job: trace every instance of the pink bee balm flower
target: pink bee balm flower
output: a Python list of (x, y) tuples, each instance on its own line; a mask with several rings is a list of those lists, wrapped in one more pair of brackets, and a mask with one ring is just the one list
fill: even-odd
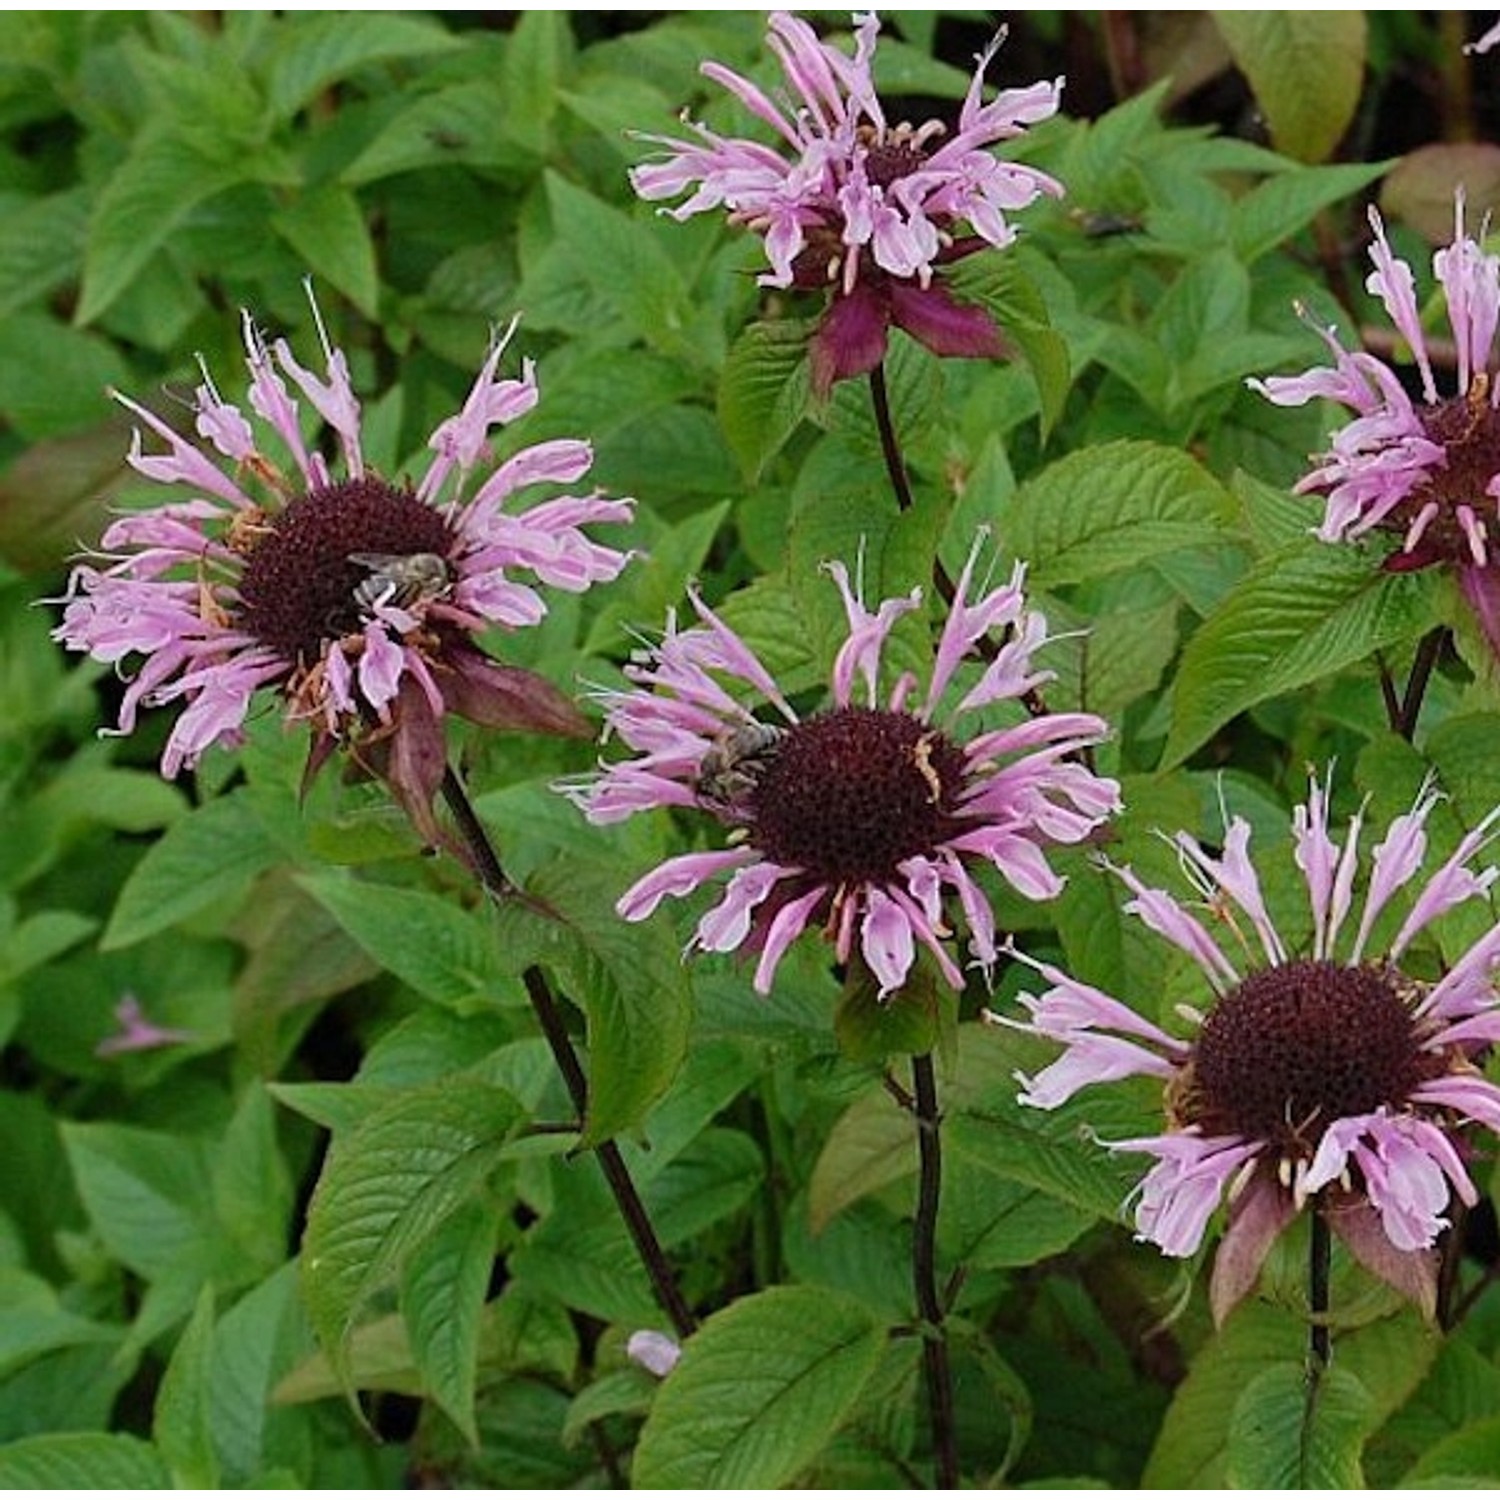
[(1494, 544), (1500, 509), (1500, 390), (1490, 374), (1500, 313), (1500, 261), (1464, 232), (1464, 197), (1459, 193), (1453, 244), (1434, 254), (1434, 272), (1445, 293), (1456, 363), (1457, 393), (1441, 395), (1419, 310), (1412, 269), (1392, 253), (1378, 210), (1369, 210), (1374, 237), (1367, 289), (1380, 299), (1416, 361), (1422, 396), (1414, 399), (1388, 364), (1368, 353), (1345, 351), (1331, 329), (1321, 330), (1335, 363), (1295, 377), (1274, 377), (1248, 383), (1278, 405), (1299, 405), (1320, 397), (1343, 403), (1354, 415), (1296, 489), (1325, 496), (1325, 512), (1317, 534), (1328, 542), (1356, 540), (1376, 530), (1400, 539), (1385, 565), (1395, 572), (1442, 564), (1451, 565), (1493, 648), (1500, 653), (1500, 559)]
[(833, 292), (833, 303), (812, 343), (814, 387), (824, 394), (835, 381), (868, 372), (881, 362), (890, 325), (900, 327), (940, 356), (994, 357), (1003, 352), (999, 331), (986, 310), (957, 303), (934, 274), (938, 268), (988, 246), (1003, 248), (1016, 237), (1007, 217), (1044, 193), (1061, 196), (1061, 185), (1037, 169), (1000, 160), (988, 149), (1057, 112), (1062, 80), (1006, 91), (984, 104), (983, 77), (1003, 35), (982, 54), (951, 138), (942, 122), (889, 125), (875, 90), (871, 67), (880, 23), (872, 13), (857, 18), (854, 56), (821, 41), (807, 23), (785, 12), (770, 17), (768, 44), (784, 70), (789, 98), (779, 104), (750, 81), (717, 62), (704, 63), (702, 73), (729, 91), (779, 138), (775, 146), (720, 135), (692, 122), (698, 140), (642, 136), (666, 149), (666, 159), (635, 167), (630, 176), (638, 195), (652, 201), (690, 195), (669, 213), (679, 219), (724, 207), (736, 222), (762, 234), (771, 270), (760, 278), (764, 285)]
[(99, 1042), (94, 1050), (98, 1057), (108, 1057), (127, 1053), (151, 1050), (183, 1044), (194, 1040), (193, 1033), (177, 1028), (161, 1026), (147, 1016), (141, 1003), (134, 994), (126, 993), (116, 1005), (114, 1015), (120, 1029)]
[[(150, 481), (185, 487), (190, 497), (120, 517), (105, 531), (100, 553), (73, 569), (58, 640), (110, 663), (143, 657), (124, 694), (117, 731), (131, 733), (142, 706), (181, 703), (161, 761), (165, 776), (193, 766), (211, 745), (235, 746), (258, 689), (280, 693), (289, 722), (308, 722), (313, 736), (309, 775), (342, 743), (358, 748), (360, 763), (384, 776), (428, 838), (437, 833), (430, 808), (445, 765), (441, 722), (450, 711), (485, 726), (581, 735), (588, 726), (567, 698), (539, 676), (492, 660), (474, 639), (486, 627), (517, 628), (538, 623), (548, 606), (526, 577), (573, 593), (618, 575), (629, 555), (594, 542), (581, 529), (588, 523), (627, 521), (633, 501), (567, 494), (520, 507), (516, 494), (532, 484), (571, 486), (589, 470), (593, 454), (585, 441), (555, 440), (524, 449), (486, 473), (489, 431), (523, 416), (539, 399), (531, 361), (518, 380), (497, 378), (509, 332), (495, 341), (462, 409), (439, 426), (428, 441), (434, 455), (418, 484), (394, 483), (373, 472), (362, 457), (360, 413), (343, 352), (331, 347), (314, 305), (326, 372), (305, 369), (282, 338), (270, 344), (245, 314), (250, 416), (222, 398), (206, 371), (194, 397), (197, 445), (128, 397), (116, 396), (166, 448), (149, 454), (138, 428), (128, 461)], [(337, 473), (306, 437), (289, 381), (339, 439), (343, 470)], [(267, 429), (292, 462), (286, 471), (260, 447)]]
[(1123, 908), (1195, 961), (1215, 999), (1190, 1039), (1176, 1038), (1123, 1003), (1049, 965), (1028, 960), (1051, 986), (1041, 997), (1020, 996), (1031, 1020), (1020, 1028), (1062, 1044), (1062, 1056), (1023, 1083), (1022, 1103), (1056, 1108), (1083, 1088), (1139, 1074), (1163, 1082), (1168, 1128), (1160, 1135), (1112, 1143), (1157, 1158), (1135, 1193), (1137, 1234), (1176, 1258), (1195, 1254), (1217, 1207), (1228, 1199), (1228, 1225), (1212, 1272), (1211, 1301), (1220, 1319), (1250, 1290), (1273, 1239), (1311, 1200), (1362, 1263), (1432, 1312), (1436, 1291), (1436, 1242), (1452, 1195), (1471, 1205), (1478, 1197), (1454, 1138), (1469, 1121), (1500, 1131), (1500, 1089), (1485, 1080), (1475, 1062), (1500, 1036), (1494, 969), (1500, 960), (1500, 924), (1495, 925), (1435, 984), (1414, 978), (1400, 966), (1414, 939), (1450, 909), (1488, 892), (1500, 871), (1470, 864), (1495, 835), (1498, 807), (1415, 889), (1382, 953), (1372, 952), (1371, 934), (1399, 891), (1412, 885), (1427, 851), (1426, 822), (1439, 797), (1429, 783), (1373, 850), (1359, 918), (1353, 919), (1362, 811), (1351, 818), (1343, 846), (1330, 835), (1326, 790), (1314, 780), (1292, 823), (1294, 857), (1307, 886), (1312, 931), (1304, 951), (1293, 951), (1269, 916), (1249, 853), (1250, 828), (1241, 817), (1230, 819), (1221, 856), (1211, 856), (1184, 832), (1174, 838), (1184, 872), (1244, 945), (1233, 962), (1209, 927), (1168, 891), (1147, 886), (1126, 867), (1114, 870), (1133, 895)]
[[(707, 882), (728, 875), (724, 896), (698, 923), (692, 946), (717, 953), (745, 948), (759, 955), (753, 986), (768, 994), (782, 954), (803, 930), (817, 925), (831, 941), (841, 964), (858, 951), (885, 997), (905, 984), (920, 942), (955, 989), (964, 975), (947, 951), (949, 898), (956, 896), (975, 960), (988, 972), (997, 956), (993, 913), (969, 867), (988, 862), (1026, 898), (1050, 899), (1064, 883), (1045, 859), (1044, 846), (1083, 841), (1118, 804), (1118, 787), (1069, 757), (1106, 736), (1105, 722), (1087, 713), (1045, 714), (961, 738), (954, 721), (1017, 700), (1052, 675), (1033, 668), (1032, 655), (1046, 640), (1046, 621), (1024, 607), (1021, 565), (1007, 583), (967, 600), (981, 539), (961, 574), (924, 697), (906, 672), (883, 700), (877, 688), (882, 648), (895, 623), (920, 605), (920, 589), (867, 610), (841, 563), (827, 565), (843, 597), (850, 632), (832, 667), (832, 705), (805, 717), (794, 710), (751, 649), (694, 593), (698, 624), (682, 630), (671, 620), (662, 644), (625, 670), (636, 687), (606, 694), (607, 729), (637, 753), (569, 792), (600, 825), (658, 806), (697, 808), (736, 831), (727, 848), (672, 857), (627, 890), (616, 908), (627, 921), (644, 920), (666, 896), (683, 897)], [(940, 721), (937, 712), (967, 654), (992, 630), (1002, 631), (1002, 643)]]

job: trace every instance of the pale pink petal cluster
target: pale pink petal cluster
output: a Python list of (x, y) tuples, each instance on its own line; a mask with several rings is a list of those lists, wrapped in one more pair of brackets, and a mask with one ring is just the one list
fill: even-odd
[[(745, 948), (758, 955), (753, 987), (768, 994), (780, 959), (807, 928), (820, 927), (844, 963), (857, 951), (887, 996), (905, 984), (920, 944), (956, 989), (964, 976), (948, 950), (950, 902), (967, 930), (971, 958), (988, 975), (998, 954), (994, 914), (973, 869), (987, 864), (1025, 898), (1055, 897), (1064, 883), (1047, 858), (1047, 846), (1083, 842), (1118, 806), (1117, 784), (1086, 769), (1077, 754), (1107, 737), (1106, 723), (1091, 714), (1045, 712), (959, 740), (954, 722), (1016, 700), (1050, 678), (1031, 658), (1047, 638), (1045, 619), (1025, 606), (1021, 565), (1004, 584), (971, 592), (982, 537), (961, 573), (921, 701), (909, 672), (881, 692), (882, 654), (895, 623), (920, 608), (919, 588), (868, 609), (842, 563), (826, 565), (843, 599), (849, 633), (831, 668), (831, 709), (799, 715), (747, 644), (696, 594), (690, 593), (697, 622), (685, 629), (670, 619), (663, 641), (625, 668), (632, 687), (603, 693), (607, 732), (635, 752), (581, 785), (562, 788), (600, 825), (657, 807), (699, 808), (740, 830), (728, 847), (673, 856), (631, 886), (617, 904), (621, 915), (632, 922), (650, 916), (664, 899), (685, 897), (707, 883), (727, 880), (721, 898), (698, 922), (690, 947), (721, 954)], [(877, 877), (848, 882), (772, 858), (758, 846), (754, 811), (730, 810), (705, 791), (705, 768), (736, 736), (796, 736), (829, 713), (859, 705), (915, 727), (941, 726), (961, 750), (961, 785), (940, 837)], [(1002, 642), (961, 693), (954, 691), (960, 665), (994, 631)], [(782, 727), (768, 731), (756, 714), (775, 715)]]
[(879, 22), (873, 13), (857, 17), (853, 56), (820, 39), (808, 22), (780, 11), (770, 18), (768, 44), (785, 73), (786, 95), (778, 102), (745, 77), (716, 62), (703, 63), (702, 72), (731, 93), (777, 137), (775, 145), (721, 135), (690, 121), (696, 139), (645, 136), (667, 152), (662, 160), (634, 168), (630, 176), (638, 194), (651, 201), (690, 196), (668, 212), (679, 219), (721, 208), (762, 235), (771, 269), (760, 280), (778, 288), (802, 282), (800, 260), (811, 248), (818, 252), (817, 284), (836, 276), (846, 294), (872, 268), (926, 287), (961, 221), (978, 240), (999, 248), (1011, 243), (1016, 231), (1005, 217), (1045, 194), (1061, 195), (1060, 184), (1035, 168), (1000, 160), (989, 149), (1057, 112), (1062, 80), (1003, 91), (987, 104), (983, 99), (984, 76), (999, 40), (982, 54), (950, 139), (939, 121), (913, 127), (888, 123), (871, 74)]
[[(1235, 1283), (1229, 1300), (1244, 1293), (1272, 1237), (1315, 1193), (1337, 1187), (1374, 1211), (1371, 1225), (1358, 1212), (1329, 1215), (1356, 1255), (1384, 1275), (1390, 1253), (1368, 1239), (1374, 1224), (1390, 1249), (1425, 1252), (1448, 1225), (1450, 1197), (1472, 1205), (1478, 1194), (1454, 1140), (1456, 1128), (1474, 1121), (1500, 1131), (1500, 1089), (1483, 1078), (1474, 1061), (1500, 1037), (1495, 970), (1500, 961), (1500, 923), (1496, 923), (1436, 984), (1410, 987), (1413, 1044), (1422, 1078), (1404, 1098), (1348, 1118), (1317, 1122), (1316, 1148), (1291, 1160), (1272, 1142), (1233, 1134), (1205, 1135), (1197, 1123), (1175, 1123), (1161, 1135), (1111, 1143), (1115, 1150), (1143, 1152), (1157, 1158), (1136, 1191), (1136, 1231), (1174, 1257), (1197, 1253), (1216, 1208), (1230, 1203), (1229, 1229), (1219, 1253), (1222, 1275)], [(1498, 808), (1424, 879), (1417, 879), (1428, 850), (1427, 822), (1440, 797), (1429, 783), (1370, 853), (1359, 919), (1352, 921), (1360, 875), (1363, 808), (1350, 818), (1342, 844), (1329, 831), (1328, 789), (1312, 777), (1308, 798), (1292, 815), (1293, 854), (1306, 885), (1312, 929), (1307, 959), (1349, 967), (1373, 964), (1368, 945), (1377, 920), (1403, 891), (1410, 905), (1379, 961), (1379, 972), (1391, 974), (1414, 940), (1448, 910), (1487, 894), (1500, 872), (1472, 861), (1497, 834)], [(1052, 1110), (1089, 1086), (1141, 1075), (1163, 1081), (1170, 1102), (1174, 1085), (1191, 1077), (1193, 1039), (1174, 1037), (1121, 1002), (1055, 968), (1017, 954), (1048, 982), (1043, 994), (1019, 996), (1030, 1019), (1019, 1028), (1062, 1045), (1061, 1055), (1033, 1076), (1022, 1077), (1022, 1103)], [(1201, 906), (1240, 913), (1223, 925), (1244, 935), (1244, 955), (1232, 958), (1187, 902), (1144, 882), (1128, 867), (1109, 866), (1132, 894), (1123, 908), (1192, 960), (1218, 1003), (1249, 978), (1294, 961), (1288, 945), (1268, 915), (1254, 867), (1248, 857), (1249, 825), (1238, 816), (1229, 820), (1222, 856), (1214, 857), (1185, 833), (1173, 840)]]
[[(588, 471), (593, 457), (587, 442), (560, 440), (525, 448), (481, 478), (492, 432), (528, 412), (539, 400), (534, 366), (525, 360), (520, 379), (501, 378), (498, 367), (514, 324), (494, 344), (461, 410), (431, 434), (432, 457), (413, 495), (441, 518), (448, 586), (416, 600), (374, 591), (357, 629), (331, 630), (308, 659), (294, 661), (249, 629), (239, 588), (256, 547), (292, 501), (378, 482), (361, 447), (361, 415), (346, 357), (332, 345), (313, 304), (322, 355), (321, 373), (303, 367), (283, 338), (269, 342), (246, 312), (243, 339), (249, 377), (247, 411), (224, 400), (205, 369), (192, 401), (197, 443), (127, 396), (115, 397), (137, 419), (128, 462), (146, 480), (187, 490), (191, 497), (122, 516), (105, 531), (99, 551), (72, 570), (58, 640), (118, 666), (140, 657), (124, 693), (117, 729), (129, 734), (142, 707), (181, 704), (161, 761), (166, 776), (195, 765), (209, 747), (236, 745), (256, 690), (273, 684), (285, 695), (291, 716), (334, 739), (389, 725), (404, 699), (433, 723), (448, 709), (487, 722), (529, 716), (519, 684), (468, 639), (481, 628), (532, 626), (546, 614), (545, 598), (532, 583), (575, 592), (617, 577), (630, 554), (592, 541), (582, 527), (629, 520), (633, 503), (589, 491), (518, 506), (517, 494), (531, 485), (572, 486)], [(301, 402), (337, 436), (342, 464), (330, 466), (305, 427)], [(537, 716), (556, 720), (564, 707), (559, 694)]]
[(1278, 405), (1297, 406), (1319, 398), (1339, 403), (1353, 414), (1296, 489), (1326, 499), (1318, 536), (1329, 542), (1352, 541), (1380, 530), (1400, 539), (1386, 566), (1399, 572), (1443, 562), (1451, 565), (1492, 643), (1500, 649), (1500, 570), (1495, 545), (1500, 519), (1500, 387), (1493, 378), (1500, 313), (1500, 259), (1466, 231), (1463, 192), (1456, 198), (1454, 240), (1433, 255), (1433, 276), (1444, 291), (1457, 388), (1450, 396), (1439, 389), (1434, 351), (1424, 328), (1413, 269), (1392, 252), (1379, 211), (1370, 208), (1372, 270), (1366, 280), (1367, 291), (1379, 299), (1415, 363), (1420, 395), (1413, 398), (1390, 363), (1367, 352), (1345, 350), (1331, 328), (1319, 329), (1334, 361), (1298, 376), (1251, 380), (1249, 385)]

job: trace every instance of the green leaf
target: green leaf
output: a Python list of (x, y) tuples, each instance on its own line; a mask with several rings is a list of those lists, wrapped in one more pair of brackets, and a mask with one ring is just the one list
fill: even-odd
[(1328, 1369), (1310, 1391), (1304, 1363), (1288, 1361), (1264, 1371), (1253, 1380), (1236, 1402), (1229, 1432), (1227, 1483), (1238, 1489), (1346, 1489), (1364, 1486), (1359, 1454), (1370, 1429), (1372, 1401), (1358, 1380), (1337, 1365)]
[(501, 72), (507, 133), (519, 144), (540, 157), (547, 154), (551, 143), (552, 123), (559, 106), (559, 90), (572, 62), (574, 49), (570, 23), (563, 13), (526, 9), (509, 35)]
[(5, 922), (0, 921), (0, 984), (8, 983), (58, 956), (84, 939), (98, 926), (95, 920), (76, 912), (43, 910), (32, 914), (7, 931)]
[[(339, 175), (344, 184), (357, 186), (397, 174), (461, 163), (495, 167), (520, 167), (521, 154), (504, 131), (503, 100), (494, 77), (459, 82), (410, 99), (368, 138), (362, 150)], [(487, 250), (489, 275), (493, 277), (498, 267), (493, 250)], [(493, 296), (487, 303), (499, 310)]]
[(726, 360), (718, 388), (718, 416), (728, 442), (749, 481), (756, 482), (807, 413), (810, 395), (806, 349), (812, 325), (806, 321), (783, 320), (752, 323), (734, 343)]
[[(1245, 1443), (1238, 1406), (1264, 1374), (1301, 1368), (1307, 1341), (1306, 1321), (1301, 1315), (1262, 1303), (1244, 1302), (1219, 1333), (1199, 1349), (1187, 1378), (1178, 1385), (1141, 1479), (1141, 1487), (1176, 1489), (1223, 1488), (1228, 1482), (1230, 1443)], [(1365, 1434), (1379, 1429), (1419, 1382), (1439, 1348), (1439, 1337), (1409, 1308), (1398, 1316), (1381, 1318), (1360, 1328), (1335, 1330), (1335, 1369), (1358, 1384), (1366, 1403)], [(1337, 1454), (1348, 1444), (1343, 1424), (1354, 1415), (1352, 1395), (1342, 1385), (1335, 1394), (1326, 1434), (1314, 1418), (1308, 1452), (1321, 1458)], [(1273, 1381), (1264, 1389), (1273, 1409), (1276, 1405)], [(1249, 1466), (1258, 1460), (1242, 1452), (1236, 1455)], [(1257, 1485), (1271, 1481), (1243, 1480)]]
[(84, 1344), (119, 1342), (119, 1331), (63, 1308), (53, 1287), (41, 1278), (14, 1266), (0, 1266), (0, 1378), (53, 1351)]
[(76, 323), (87, 324), (97, 319), (120, 297), (200, 204), (246, 177), (246, 165), (215, 160), (185, 140), (171, 134), (156, 134), (139, 141), (130, 155), (109, 176), (91, 216)]
[(550, 171), (546, 179), (557, 256), (565, 257), (635, 336), (663, 354), (679, 356), (701, 364), (704, 352), (690, 336), (690, 304), (685, 280), (657, 238), (654, 223), (637, 219)]
[(644, 1370), (632, 1367), (614, 1372), (595, 1380), (575, 1396), (569, 1407), (563, 1430), (563, 1442), (570, 1447), (586, 1442), (590, 1425), (607, 1417), (618, 1415), (642, 1416), (648, 1411), (658, 1382)]
[(83, 187), (75, 187), (10, 209), (0, 220), (0, 318), (7, 317), (26, 305), (42, 303), (57, 287), (77, 278), (81, 267), (83, 248), (87, 242), (88, 194)]
[(181, 1488), (216, 1489), (219, 1482), (219, 1465), (212, 1441), (209, 1411), (211, 1392), (210, 1367), (214, 1333), (214, 1293), (206, 1284), (200, 1292), (195, 1310), (178, 1341), (158, 1389), (151, 1432), (158, 1449), (171, 1470), (174, 1483)]
[(786, 1485), (815, 1459), (853, 1407), (877, 1366), (887, 1335), (858, 1302), (825, 1288), (781, 1286), (744, 1297), (708, 1320), (685, 1344), (682, 1359), (660, 1389), (636, 1449), (633, 1479), (642, 1488), (726, 1489), (771, 1488)]
[(366, 216), (353, 192), (326, 182), (312, 185), (271, 215), (270, 227), (288, 243), (316, 280), (329, 284), (345, 296), (370, 320), (378, 316), (379, 281), (374, 246)]
[[(228, 1280), (235, 1269), (244, 1277), (250, 1270), (215, 1219), (208, 1150), (203, 1142), (131, 1126), (102, 1123), (67, 1122), (60, 1126), (69, 1163), (94, 1229), (115, 1259), (152, 1282), (200, 1280), (217, 1269)], [(197, 1281), (186, 1287), (189, 1304), (197, 1289)]]
[[(1234, 253), (1246, 265), (1280, 246), (1308, 224), (1323, 209), (1346, 200), (1385, 173), (1385, 163), (1355, 163), (1288, 171), (1265, 179), (1235, 201), (1232, 211), (1232, 237)], [(1448, 202), (1449, 219), (1452, 211), (1450, 195)]]
[(277, 48), (268, 72), (269, 107), (278, 118), (288, 118), (327, 86), (381, 63), (404, 64), (412, 59), (457, 48), (461, 43), (437, 23), (408, 16), (375, 12), (363, 15), (355, 25), (345, 13), (284, 17), (277, 33)]
[[(1500, 1415), (1491, 1415), (1465, 1424), (1432, 1446), (1401, 1479), (1402, 1488), (1444, 1489), (1465, 1484), (1475, 1487), (1494, 1488), (1496, 1483), (1497, 1466), (1500, 1462)], [(1493, 1373), (1493, 1365), (1488, 1365), (1489, 1373)]]
[(962, 260), (943, 274), (958, 301), (977, 304), (987, 309), (999, 324), (1002, 335), (1019, 350), (1035, 382), (1041, 414), (1041, 433), (1044, 442), (1062, 414), (1071, 383), (1071, 368), (1067, 343), (1052, 327), (1045, 299), (1016, 256), (1007, 254), (981, 254)]
[(99, 946), (106, 950), (126, 947), (160, 931), (211, 904), (244, 889), (253, 877), (277, 861), (280, 851), (265, 830), (249, 799), (237, 792), (208, 803), (175, 822), (149, 849), (124, 883)]
[(0, 1489), (23, 1491), (54, 1489), (87, 1490), (137, 1489), (168, 1490), (173, 1479), (154, 1447), (140, 1439), (120, 1434), (69, 1432), (30, 1437), (0, 1446)]
[(1214, 11), (1214, 18), (1238, 67), (1244, 72), (1265, 115), (1276, 148), (1309, 163), (1330, 157), (1353, 119), (1363, 89), (1367, 28), (1364, 12), (1352, 11)]
[(1214, 477), (1182, 451), (1144, 441), (1120, 441), (1078, 451), (1054, 463), (1019, 488), (1001, 521), (1006, 550), (1030, 563), (1030, 583), (1043, 588), (1098, 577), (1186, 547), (1211, 544), (1233, 515), (1232, 501)]
[(551, 865), (534, 879), (530, 890), (563, 916), (562, 924), (549, 924), (545, 961), (558, 972), (567, 995), (587, 1015), (590, 1062), (589, 1108), (581, 1143), (592, 1146), (638, 1124), (676, 1076), (687, 1049), (691, 1010), (687, 974), (666, 923), (626, 924), (614, 913), (613, 904), (625, 886), (617, 869), (571, 861)]
[(112, 344), (91, 331), (69, 327), (42, 312), (19, 312), (0, 322), (0, 408), (23, 437), (36, 442), (95, 424), (106, 410), (105, 392), (128, 381), (128, 366)]
[(427, 998), (457, 1008), (489, 1006), (517, 999), (516, 964), (500, 952), (490, 905), (471, 912), (433, 893), (405, 887), (387, 886), (331, 871), (300, 876), (299, 881), (369, 956)]
[(1421, 633), (1432, 619), (1431, 582), (1422, 574), (1386, 574), (1367, 550), (1310, 540), (1289, 547), (1259, 562), (1187, 643), (1174, 687), (1172, 728), (1162, 758), (1163, 768), (1178, 764), (1234, 716), (1267, 699), (1296, 690)]
[(270, 1395), (278, 1377), (307, 1346), (306, 1326), (298, 1295), (296, 1265), (288, 1261), (221, 1315), (215, 1329), (209, 1392), (211, 1431), (222, 1470), (221, 1485), (244, 1484), (286, 1453), (288, 1440), (303, 1430), (300, 1415), (274, 1406)]
[(852, 964), (834, 1016), (834, 1031), (842, 1053), (853, 1062), (878, 1063), (895, 1054), (913, 1055), (930, 1051), (937, 1043), (941, 1007), (948, 996), (947, 990), (940, 994), (928, 965), (922, 965), (898, 991), (882, 1000), (879, 995), (879, 983), (863, 962)]
[(347, 1340), (358, 1314), (375, 1292), (398, 1278), (410, 1255), (477, 1194), (497, 1163), (520, 1111), (510, 1094), (481, 1084), (451, 1081), (405, 1094), (334, 1140), (310, 1205), (302, 1253), (304, 1294), (312, 1324), (341, 1381), (348, 1384)]
[(400, 1302), (415, 1362), (427, 1391), (471, 1443), (478, 1444), (474, 1409), (477, 1353), (486, 1291), (494, 1260), (499, 1218), (496, 1204), (473, 1202), (466, 1204), (414, 1249), (407, 1261), (401, 1277)]

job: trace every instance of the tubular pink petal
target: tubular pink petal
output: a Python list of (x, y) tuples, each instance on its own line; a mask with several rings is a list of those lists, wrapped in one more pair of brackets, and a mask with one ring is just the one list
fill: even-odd
[(729, 952), (739, 947), (748, 935), (755, 910), (787, 872), (770, 862), (746, 864), (746, 860), (754, 857), (753, 851), (735, 851), (740, 857), (734, 862), (744, 865), (731, 877), (721, 902), (701, 919), (694, 937), (695, 944), (706, 951)]
[(775, 971), (786, 950), (805, 928), (812, 913), (828, 893), (821, 888), (816, 888), (781, 908), (770, 923), (754, 976), (753, 986), (757, 993), (764, 995), (771, 993)]
[(688, 854), (669, 859), (632, 885), (618, 900), (615, 910), (624, 920), (635, 922), (650, 917), (664, 898), (687, 896), (706, 880), (745, 862), (750, 856), (741, 849)]
[(878, 889), (873, 888), (866, 894), (864, 919), (861, 925), (861, 952), (879, 983), (878, 999), (883, 1000), (905, 983), (915, 952), (912, 928), (900, 906)]
[(1064, 1104), (1083, 1088), (1136, 1076), (1170, 1077), (1173, 1069), (1159, 1057), (1137, 1044), (1118, 1037), (1079, 1033), (1070, 1039), (1063, 1054), (1034, 1076), (1016, 1075), (1024, 1087), (1018, 1099), (1028, 1106), (1050, 1110)]

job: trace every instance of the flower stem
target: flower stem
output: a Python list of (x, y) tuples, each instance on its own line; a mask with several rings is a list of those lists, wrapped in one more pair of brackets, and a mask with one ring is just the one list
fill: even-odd
[(1391, 726), (1403, 738), (1409, 742), (1413, 739), (1428, 683), (1446, 642), (1447, 628), (1440, 625), (1424, 637), (1417, 649), (1401, 705), (1399, 720)]
[[(657, 1299), (679, 1337), (687, 1337), (696, 1329), (696, 1320), (681, 1292), (621, 1152), (613, 1141), (605, 1141), (592, 1148), (650, 1280)], [(588, 1082), (562, 1013), (543, 972), (534, 964), (524, 970), (522, 979), (536, 1017), (580, 1121), (587, 1117)], [(474, 866), (488, 895), (497, 902), (526, 898), (506, 876), (494, 846), (451, 766), (445, 771), (441, 792), (474, 860)]]
[(891, 414), (883, 361), (872, 369), (869, 377), (873, 406), (885, 464), (899, 508), (903, 512), (912, 508), (913, 500), (910, 484)]
[(930, 1409), (938, 1488), (957, 1489), (959, 1480), (951, 1367), (944, 1323), (945, 1313), (938, 1289), (936, 1270), (936, 1230), (941, 1187), (940, 1119), (932, 1054), (926, 1053), (912, 1057), (913, 1103), (917, 1125), (919, 1156), (919, 1184), (913, 1247), (913, 1278), (923, 1341), (923, 1362)]
[(1310, 1217), (1309, 1259), (1308, 1264), (1309, 1326), (1308, 1357), (1306, 1379), (1310, 1391), (1316, 1389), (1329, 1364), (1331, 1352), (1331, 1338), (1328, 1320), (1331, 1260), (1331, 1234), (1322, 1212), (1314, 1204)]

